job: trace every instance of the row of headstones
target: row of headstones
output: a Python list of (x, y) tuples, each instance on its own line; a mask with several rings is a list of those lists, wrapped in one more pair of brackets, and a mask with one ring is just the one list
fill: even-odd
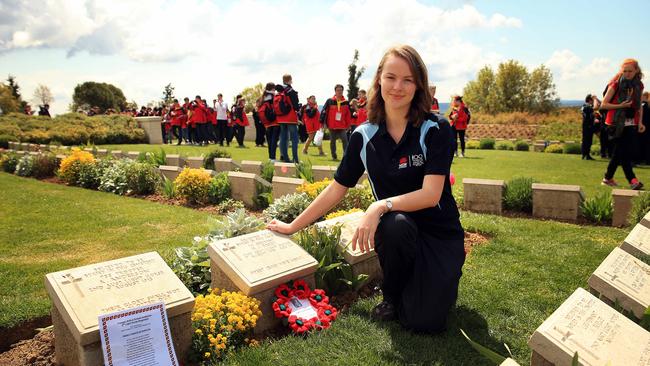
[[(191, 316), (194, 305), (194, 297), (156, 251), (133, 256), (50, 273), (45, 276), (45, 285), (52, 304), (51, 313), (55, 336), (55, 355), (57, 364), (69, 366), (80, 365), (101, 365), (103, 360), (97, 316), (161, 301), (165, 303), (174, 347), (179, 359), (184, 361), (191, 346), (193, 330)], [(258, 319), (254, 332), (259, 334), (279, 325), (281, 321), (273, 315), (272, 306), (275, 287), (292, 280), (304, 279), (313, 289), (318, 262), (289, 237), (266, 230), (211, 243), (208, 248), (211, 261), (211, 287), (231, 291), (239, 291), (260, 301), (262, 316)], [(357, 213), (318, 223), (325, 226), (343, 224), (341, 249), (346, 261), (351, 264), (354, 276), (364, 272), (371, 280), (382, 276), (376, 254), (372, 251), (365, 253), (351, 250), (347, 245), (361, 215)]]
[[(584, 195), (580, 186), (574, 185), (532, 183), (533, 195), (533, 216), (538, 217), (574, 221), (578, 220), (581, 205), (584, 200)], [(466, 210), (487, 213), (502, 214), (503, 206), (503, 194), (505, 187), (505, 182), (500, 180), (463, 178), (464, 201), (463, 205)], [(613, 212), (612, 225), (621, 227), (627, 225), (627, 218), (632, 206), (632, 199), (644, 191), (640, 191), (621, 189), (613, 189), (612, 193), (613, 199)]]
[[(573, 356), (577, 351), (581, 365), (650, 365), (650, 333), (631, 319), (640, 320), (650, 305), (650, 266), (637, 258), (650, 256), (650, 212), (629, 234), (621, 245), (613, 250), (594, 272), (588, 281), (590, 291), (579, 288), (548, 318), (535, 331), (528, 342), (533, 351), (531, 361), (531, 366), (570, 365)], [(618, 309), (630, 314), (630, 319), (617, 311)]]

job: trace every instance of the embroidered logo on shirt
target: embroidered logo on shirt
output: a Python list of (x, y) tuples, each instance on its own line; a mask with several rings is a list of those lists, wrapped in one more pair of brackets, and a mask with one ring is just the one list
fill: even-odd
[(424, 159), (423, 154), (417, 154), (411, 156), (412, 166), (414, 166), (416, 167), (424, 165)]
[(401, 159), (400, 157), (398, 168), (399, 169), (407, 168), (408, 166), (408, 158), (406, 157), (402, 157)]

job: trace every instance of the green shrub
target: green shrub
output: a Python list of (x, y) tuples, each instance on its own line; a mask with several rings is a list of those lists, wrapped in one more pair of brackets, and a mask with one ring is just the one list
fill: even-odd
[(581, 144), (577, 143), (565, 143), (563, 147), (563, 153), (566, 154), (581, 154)]
[(114, 193), (120, 195), (128, 194), (128, 189), (127, 168), (133, 161), (129, 159), (123, 159), (121, 160), (116, 160), (106, 167), (100, 179), (100, 184), (98, 188), (101, 191)]
[(264, 162), (262, 165), (261, 174), (261, 178), (269, 182), (272, 182), (275, 170), (274, 163), (269, 160), (269, 161)]
[(157, 152), (151, 152), (147, 155), (146, 156), (146, 161), (152, 165), (156, 167), (158, 167), (162, 165), (166, 165), (166, 153), (164, 149), (160, 148), (161, 149)]
[(217, 158), (231, 158), (231, 154), (227, 151), (223, 149), (217, 148), (207, 154), (204, 159), (203, 164), (204, 168), (206, 169), (215, 170), (214, 159)]
[(314, 225), (302, 230), (295, 236), (296, 242), (308, 252), (319, 264), (315, 275), (316, 287), (324, 289), (328, 294), (335, 295), (340, 293), (348, 289), (356, 289), (369, 277), (365, 274), (359, 274), (357, 277), (353, 276), (351, 266), (345, 260), (339, 249), (341, 238), (341, 226), (337, 225), (328, 227), (321, 227)]
[(347, 211), (356, 208), (360, 209), (364, 211), (375, 201), (372, 191), (368, 182), (364, 180), (364, 183), (353, 188), (350, 188), (344, 197), (338, 205), (330, 211), (340, 211), (342, 210)]
[(581, 206), (582, 215), (588, 220), (595, 223), (603, 223), (611, 221), (613, 214), (612, 198), (610, 192), (600, 192), (597, 196), (590, 198), (584, 201)]
[(520, 140), (515, 142), (515, 150), (518, 151), (529, 151), (530, 149), (530, 145), (526, 142)]
[(190, 246), (175, 248), (173, 257), (169, 265), (175, 274), (194, 295), (205, 294), (209, 289), (211, 281), (210, 260), (207, 250), (209, 242), (207, 238), (199, 237), (195, 237)]
[(510, 141), (500, 141), (496, 143), (496, 149), (499, 150), (506, 150), (510, 151), (514, 150), (514, 144)]
[(262, 212), (268, 221), (275, 219), (288, 223), (292, 221), (310, 205), (311, 200), (307, 194), (303, 193), (293, 193), (295, 194), (286, 195), (275, 200)]
[(495, 147), (495, 140), (491, 138), (484, 138), (480, 140), (479, 144), (479, 148), (482, 149), (489, 150), (493, 150)]
[(225, 172), (221, 172), (212, 178), (210, 182), (208, 193), (208, 199), (210, 203), (216, 204), (220, 203), (225, 200), (231, 196), (231, 188), (227, 173)]
[(546, 153), (555, 153), (559, 154), (563, 153), (564, 149), (563, 145), (561, 144), (551, 144), (547, 146), (544, 151)]
[(221, 214), (227, 214), (227, 213), (235, 211), (239, 209), (244, 209), (245, 207), (244, 203), (241, 201), (230, 198), (226, 198), (225, 200), (218, 204), (217, 209), (218, 213)]
[(15, 169), (15, 174), (22, 177), (28, 177), (32, 176), (33, 166), (33, 157), (30, 155), (24, 155), (19, 159)]
[(258, 231), (263, 229), (265, 225), (261, 219), (253, 215), (249, 215), (245, 209), (240, 208), (222, 217), (209, 219), (210, 225), (209, 236), (211, 240), (217, 240), (234, 237)]
[(39, 179), (48, 178), (54, 176), (58, 167), (58, 163), (56, 157), (52, 154), (42, 154), (33, 157), (33, 170), (32, 174), (35, 178)]
[(79, 161), (75, 162), (74, 164), (78, 165), (76, 184), (77, 186), (90, 189), (97, 189), (101, 183), (101, 178), (105, 169), (107, 169), (110, 164), (105, 161), (98, 161), (100, 160), (90, 163), (86, 163)]
[(29, 116), (18, 113), (12, 113), (0, 116), (0, 135), (14, 136), (13, 140), (42, 144), (56, 142), (66, 145), (81, 145), (89, 142), (95, 144), (114, 144), (141, 143), (146, 141), (144, 130), (138, 127), (136, 121), (131, 117), (120, 115), (105, 115), (89, 117), (76, 113), (69, 113), (50, 118), (38, 116)]
[(264, 227), (264, 223), (259, 219), (254, 216), (250, 215), (243, 209), (239, 210), (217, 219), (210, 219), (210, 233), (204, 237), (195, 237), (191, 246), (176, 248), (174, 255), (169, 264), (173, 271), (185, 285), (189, 289), (195, 294), (205, 294), (209, 288), (211, 282), (210, 259), (207, 250), (207, 246), (214, 241), (254, 232), (260, 230)]
[(640, 222), (643, 218), (650, 210), (650, 195), (647, 191), (632, 199), (632, 207), (629, 214), (628, 219), (629, 226), (633, 226)]
[(593, 144), (590, 149), (590, 153), (593, 155), (599, 156), (600, 155), (600, 151), (601, 147), (599, 144)]
[(480, 144), (479, 141), (475, 140), (470, 140), (466, 142), (466, 149), (478, 149), (480, 148)]
[(258, 181), (255, 183), (257, 189), (258, 195), (253, 198), (255, 204), (255, 208), (260, 209), (264, 209), (270, 206), (273, 201), (272, 190), (272, 185), (267, 185)]
[(517, 211), (526, 212), (532, 212), (532, 197), (533, 193), (532, 188), (533, 179), (529, 177), (517, 177), (507, 181), (504, 193), (503, 200), (504, 208)]
[(9, 147), (9, 142), (11, 141), (15, 141), (18, 139), (17, 138), (11, 135), (10, 135), (2, 134), (4, 135), (0, 135), (0, 148), (8, 149)]
[(16, 170), (16, 166), (18, 163), (19, 158), (17, 154), (13, 153), (8, 153), (5, 157), (2, 162), (2, 169), (4, 172), (11, 173), (13, 174)]
[(314, 182), (313, 170), (311, 161), (308, 159), (295, 164), (296, 172), (296, 177), (302, 179), (307, 182), (312, 183)]
[(145, 195), (154, 193), (160, 182), (160, 176), (157, 172), (154, 166), (149, 163), (138, 162), (134, 162), (126, 166), (126, 175), (129, 192), (140, 195)]

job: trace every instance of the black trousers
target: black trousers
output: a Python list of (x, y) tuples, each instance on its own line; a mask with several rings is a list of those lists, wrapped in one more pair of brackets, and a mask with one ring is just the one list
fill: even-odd
[(612, 155), (605, 174), (605, 179), (612, 179), (619, 165), (621, 166), (624, 172), (626, 179), (630, 182), (636, 177), (632, 168), (632, 161), (635, 149), (637, 130), (637, 126), (628, 126), (623, 129), (621, 137), (610, 141), (613, 145)]
[(601, 122), (600, 132), (599, 136), (600, 146), (600, 156), (604, 158), (613, 156), (612, 155), (613, 145), (609, 140), (606, 128), (605, 127), (603, 122)]
[(239, 146), (244, 146), (245, 127), (240, 125), (235, 124), (233, 127), (233, 133)]
[(180, 125), (175, 125), (173, 126), (172, 127), (172, 133), (178, 140), (178, 144), (180, 145), (182, 141), (182, 129)]
[(460, 141), (461, 151), (464, 155), (465, 149), (465, 130), (458, 130), (455, 128), (453, 128), (454, 134), (454, 141), (453, 150), (456, 152), (458, 148), (458, 144), (457, 142), (460, 137)]
[(256, 146), (265, 144), (265, 129), (264, 125), (260, 122), (255, 122), (255, 126), (256, 134), (255, 142)]
[(591, 147), (593, 143), (593, 126), (584, 126), (583, 124), (582, 129), (582, 142), (581, 147), (582, 157), (584, 158), (590, 156), (590, 153)]
[(445, 330), (449, 311), (456, 302), (459, 282), (465, 257), (463, 239), (441, 239), (421, 230), (408, 213), (400, 212), (391, 212), (382, 216), (375, 237), (375, 249), (379, 259), (383, 274), (382, 289), (385, 301), (392, 303), (397, 309), (399, 321), (406, 328), (421, 332), (436, 333)]
[(216, 134), (216, 142), (222, 145), (224, 141), (227, 137), (226, 132), (227, 134), (227, 120), (217, 120), (216, 131), (215, 136)]
[(280, 132), (280, 126), (273, 126), (266, 128), (266, 135), (268, 146), (268, 154), (270, 160), (276, 160), (276, 156), (277, 148), (279, 140)]

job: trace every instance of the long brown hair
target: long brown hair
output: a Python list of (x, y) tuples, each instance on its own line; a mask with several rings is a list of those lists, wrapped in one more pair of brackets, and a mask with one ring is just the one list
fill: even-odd
[(384, 55), (379, 64), (369, 92), (368, 103), (368, 122), (380, 124), (386, 122), (385, 102), (381, 94), (380, 78), (386, 61), (389, 56), (393, 55), (401, 58), (408, 63), (416, 85), (416, 90), (407, 115), (407, 120), (417, 127), (424, 121), (431, 108), (432, 98), (428, 88), (428, 72), (425, 64), (419, 54), (413, 47), (406, 45), (401, 45), (390, 48)]

